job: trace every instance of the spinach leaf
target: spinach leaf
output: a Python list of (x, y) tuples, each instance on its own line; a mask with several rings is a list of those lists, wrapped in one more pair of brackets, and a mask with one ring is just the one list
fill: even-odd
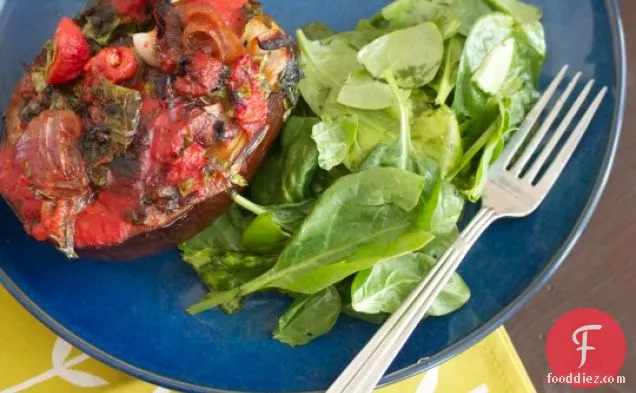
[(250, 194), (254, 201), (263, 205), (272, 205), (296, 203), (306, 200), (309, 196), (310, 186), (314, 175), (318, 167), (318, 151), (316, 145), (311, 137), (312, 127), (320, 120), (315, 117), (307, 117), (291, 116), (281, 133), (279, 150), (273, 152), (264, 165), (257, 173), (251, 183)]
[(306, 102), (317, 115), (321, 115), (326, 101), (332, 90), (337, 93), (350, 73), (362, 68), (356, 59), (357, 53), (349, 44), (347, 38), (337, 35), (318, 41), (309, 40), (302, 30), (298, 30), (297, 35), (301, 54), (300, 58), (301, 68), (305, 76), (299, 84), (300, 91)]
[(266, 206), (271, 205), (276, 205), (286, 203), (285, 197), (283, 191), (281, 174), (283, 170), (283, 157), (281, 152), (273, 150), (270, 154), (266, 161), (259, 169), (250, 183), (249, 191), (251, 199), (256, 203)]
[(467, 128), (472, 135), (481, 135), (492, 121), (491, 115), (497, 106), (489, 106), (492, 97), (496, 97), (496, 101), (511, 97), (513, 108), (513, 124), (518, 124), (536, 97), (535, 88), (539, 73), (545, 58), (545, 42), (543, 28), (540, 23), (520, 24), (513, 18), (503, 14), (495, 13), (478, 20), (467, 40), (460, 64), (453, 108), (459, 114), (461, 119), (470, 119), (471, 123)]
[(457, 73), (460, 60), (464, 45), (464, 40), (459, 37), (453, 37), (445, 43), (444, 57), (442, 62), (442, 66), (435, 79), (431, 82), (430, 87), (437, 91), (437, 95), (434, 102), (438, 105), (442, 105), (446, 103), (455, 86), (457, 78)]
[(272, 212), (267, 212), (256, 217), (250, 224), (243, 233), (241, 241), (246, 249), (253, 252), (274, 254), (278, 252), (283, 248), (284, 244), (290, 237), (288, 233), (284, 231), (279, 223), (277, 223)]
[(287, 122), (281, 136), (282, 152), (283, 156), (282, 160), (281, 171), (282, 192), (284, 197), (284, 201), (288, 203), (295, 203), (303, 201), (307, 199), (310, 185), (314, 174), (318, 167), (318, 150), (312, 138), (312, 128), (319, 122), (319, 118), (309, 117), (290, 117)]
[(518, 0), (489, 0), (490, 3), (497, 9), (514, 17), (522, 23), (533, 23), (539, 21), (542, 17), (542, 10), (539, 8), (522, 2)]
[(241, 240), (242, 234), (248, 225), (249, 220), (242, 215), (240, 210), (237, 205), (232, 205), (225, 213), (204, 230), (189, 240), (181, 244), (179, 247), (185, 254), (203, 250), (211, 250), (214, 252), (237, 251), (243, 251), (243, 246)]
[[(412, 173), (393, 168), (380, 168), (353, 174), (341, 178), (321, 196), (312, 212), (281, 254), (275, 267), (265, 274), (235, 290), (211, 294), (188, 310), (192, 313), (198, 313), (229, 301), (240, 295), (245, 295), (267, 288), (287, 288), (293, 285), (295, 280), (319, 268), (345, 261), (353, 256), (360, 257), (364, 260), (372, 259), (378, 248), (395, 242), (403, 236), (412, 232), (417, 205), (425, 185), (425, 179)], [(395, 249), (396, 256), (413, 250)], [(389, 258), (389, 255), (381, 255), (376, 261)], [(422, 239), (425, 245), (429, 239)], [(405, 242), (412, 246), (412, 242)]]
[(452, 16), (460, 22), (459, 32), (464, 36), (468, 36), (476, 22), (482, 17), (493, 12), (493, 8), (489, 5), (488, 0), (452, 0), (450, 6)]
[(339, 36), (347, 40), (351, 46), (357, 50), (359, 50), (374, 40), (389, 32), (390, 30), (377, 26), (368, 20), (360, 20), (354, 30), (340, 33)]
[(317, 268), (308, 273), (290, 280), (281, 279), (277, 283), (278, 287), (285, 290), (300, 293), (312, 294), (337, 283), (358, 272), (369, 268), (377, 264), (391, 259), (397, 255), (402, 255), (420, 249), (430, 243), (435, 238), (426, 230), (414, 230), (387, 241), (381, 239), (372, 244), (361, 246), (356, 253), (339, 262)]
[(320, 40), (331, 37), (336, 33), (329, 27), (325, 24), (321, 22), (313, 22), (303, 26), (301, 29), (307, 39), (314, 41)]
[(454, 112), (449, 108), (443, 105), (436, 109), (431, 109), (423, 113), (416, 121), (413, 127), (413, 133), (412, 137), (414, 146), (416, 151), (423, 153), (437, 162), (443, 175), (447, 174), (458, 165), (463, 153), (463, 147), (458, 122)]
[(328, 171), (321, 169), (318, 170), (311, 185), (311, 193), (314, 198), (318, 198), (336, 181), (340, 178), (347, 175), (351, 173), (344, 165), (340, 165)]
[[(361, 168), (366, 169), (381, 167), (398, 167), (422, 175), (428, 180), (432, 179), (439, 168), (426, 154), (425, 150), (421, 148), (426, 145), (420, 141), (417, 144), (417, 148), (414, 147), (411, 130), (411, 115), (414, 111), (413, 101), (409, 102), (406, 101), (391, 72), (387, 71), (385, 75), (389, 85), (393, 92), (400, 116), (400, 133), (398, 138), (391, 144), (381, 144), (376, 146), (369, 154), (363, 163)], [(418, 137), (422, 140), (422, 135)]]
[(393, 96), (390, 88), (387, 84), (373, 78), (366, 71), (357, 71), (349, 75), (349, 76), (339, 92), (338, 98), (338, 102), (343, 105), (353, 108), (368, 110), (377, 110), (389, 108), (393, 103)]
[(294, 302), (286, 312), (279, 320), (276, 328), (274, 332), (274, 338), (281, 342), (293, 346), (298, 346), (306, 344), (330, 331), (335, 325), (340, 314), (342, 303), (338, 292), (334, 287), (330, 287), (320, 292), (312, 295), (302, 295), (297, 297)]
[(437, 73), (440, 66), (444, 51), (443, 38), (437, 26), (429, 21), (418, 25), (386, 34), (368, 44), (359, 51), (357, 59), (375, 78), (384, 78), (385, 71), (391, 71), (395, 77), (400, 87), (407, 88), (421, 87), (432, 81)]
[(515, 40), (509, 37), (490, 51), (473, 75), (472, 80), (483, 92), (494, 96), (498, 94), (508, 77), (509, 71), (513, 61), (515, 49)]
[[(472, 154), (480, 149), (480, 143), (485, 143), (482, 154), (476, 164), (476, 169), (470, 169), (465, 179), (459, 181), (459, 186), (463, 194), (472, 202), (476, 202), (481, 198), (486, 184), (488, 173), (492, 164), (498, 159), (504, 147), (505, 141), (508, 133), (511, 129), (510, 101), (508, 100), (499, 103), (500, 115), (497, 119), (479, 141), (469, 150), (467, 154)], [(470, 156), (462, 159), (463, 162), (470, 162)]]
[(373, 23), (391, 30), (397, 30), (417, 25), (426, 22), (431, 22), (436, 24), (445, 40), (450, 38), (457, 33), (461, 25), (460, 21), (455, 18), (447, 1), (441, 0), (397, 0), (388, 5), (382, 10), (380, 14), (373, 18)]
[(447, 19), (449, 12), (449, 6), (429, 0), (397, 0), (386, 6), (374, 20), (376, 24), (390, 23), (391, 28), (396, 30), (420, 24), (424, 22), (431, 22), (442, 19)]
[(371, 314), (361, 313), (353, 309), (351, 298), (351, 286), (353, 279), (352, 277), (344, 280), (337, 284), (336, 287), (340, 295), (342, 303), (342, 308), (341, 313), (350, 317), (374, 324), (380, 325), (385, 322), (389, 315), (387, 314)]
[(312, 137), (317, 146), (318, 152), (318, 163), (322, 169), (329, 170), (336, 166), (349, 161), (356, 143), (356, 138), (358, 131), (358, 118), (354, 115), (341, 115), (339, 116), (327, 117), (313, 127), (312, 133)]
[[(364, 110), (347, 107), (336, 102), (335, 94), (332, 94), (325, 103), (322, 119), (327, 123), (322, 125), (329, 128), (329, 132), (323, 132), (319, 141), (315, 136), (314, 140), (318, 145), (319, 151), (323, 150), (324, 156), (328, 158), (332, 152), (337, 153), (338, 159), (334, 161), (334, 165), (341, 162), (349, 171), (357, 171), (365, 157), (379, 144), (393, 142), (400, 126), (399, 114), (393, 107), (381, 110)], [(353, 131), (355, 121), (357, 121), (357, 130)], [(399, 90), (406, 96), (409, 91)], [(332, 146), (339, 149), (332, 150)]]
[(486, 112), (486, 106), (488, 99), (488, 95), (473, 86), (472, 77), (487, 56), (494, 48), (502, 43), (512, 35), (515, 23), (514, 18), (501, 14), (491, 14), (482, 18), (476, 23), (466, 41), (459, 67), (453, 110), (462, 118), (477, 120)]
[(290, 204), (266, 207), (258, 205), (242, 196), (235, 193), (233, 196), (235, 203), (256, 215), (256, 217), (244, 230), (241, 240), (242, 244), (248, 251), (264, 253), (270, 253), (279, 252), (283, 248), (284, 244), (299, 227), (312, 210), (314, 205), (314, 200), (309, 200), (296, 204)]
[[(399, 167), (399, 160), (401, 145), (399, 138), (390, 144), (380, 144), (373, 149), (361, 165), (360, 170), (365, 170), (382, 167)], [(407, 170), (422, 176), (427, 180), (427, 183), (433, 183), (439, 172), (439, 167), (436, 162), (422, 153), (414, 152), (409, 158), (407, 166)]]
[[(212, 249), (201, 250), (185, 253), (183, 259), (191, 265), (201, 279), (211, 290), (218, 291), (226, 291), (239, 287), (269, 270), (276, 263), (276, 257), (272, 257), (250, 254), (242, 252), (230, 251), (218, 253)], [(222, 305), (223, 310), (229, 313), (235, 312), (239, 310), (241, 305), (241, 299), (238, 297)]]
[(446, 182), (440, 177), (432, 191), (430, 197), (423, 207), (422, 212), (419, 218), (419, 227), (436, 235), (447, 234), (455, 229), (462, 213), (465, 202), (458, 190), (454, 185)]
[[(396, 311), (420, 282), (424, 279), (436, 263), (435, 259), (428, 255), (416, 252), (402, 256), (381, 264), (376, 265), (371, 269), (358, 273), (353, 282), (351, 290), (352, 306), (354, 310), (367, 314), (392, 313)], [(446, 286), (429, 311), (428, 315), (439, 316), (453, 312), (465, 304), (470, 299), (470, 290), (456, 273)]]
[(272, 214), (273, 219), (286, 231), (289, 233), (296, 233), (304, 221), (311, 213), (315, 206), (317, 200), (309, 199), (300, 203), (272, 206), (268, 206), (267, 208)]
[(393, 93), (396, 100), (400, 115), (400, 137), (399, 135), (400, 152), (398, 158), (398, 167), (402, 169), (407, 170), (409, 166), (409, 162), (414, 153), (411, 138), (411, 126), (410, 109), (397, 84), (397, 82), (393, 75), (392, 71), (386, 70), (384, 75)]

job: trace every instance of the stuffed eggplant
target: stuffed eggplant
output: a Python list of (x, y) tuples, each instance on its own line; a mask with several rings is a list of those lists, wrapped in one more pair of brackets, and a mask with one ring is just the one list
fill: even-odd
[(297, 100), (298, 64), (294, 42), (261, 9), (257, 2), (245, 0), (96, 0), (74, 19), (63, 18), (53, 36), (27, 71), (14, 92), (6, 117), (6, 129), (0, 149), (0, 192), (32, 236), (41, 241), (52, 241), (67, 257), (84, 256), (110, 259), (139, 257), (161, 251), (191, 237), (224, 212), (230, 202), (229, 191), (246, 185), (276, 138), (287, 113)]

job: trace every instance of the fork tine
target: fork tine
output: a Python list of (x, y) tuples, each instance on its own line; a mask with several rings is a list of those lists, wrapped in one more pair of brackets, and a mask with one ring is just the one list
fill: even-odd
[(552, 82), (527, 116), (520, 128), (513, 136), (501, 156), (499, 162), (504, 168), (508, 166), (510, 162), (530, 132), (537, 121), (540, 115), (551, 99), (559, 85), (563, 79), (569, 67), (568, 65), (565, 65), (559, 72)]
[(546, 162), (556, 147), (559, 141), (562, 139), (573, 120), (576, 115), (580, 110), (588, 96), (594, 83), (594, 80), (590, 80), (586, 85), (579, 95), (575, 102), (568, 112), (566, 116), (550, 139), (547, 145), (542, 150), (539, 156), (529, 169), (528, 173), (524, 176), (529, 182), (533, 182), (536, 178), (539, 172)]
[(543, 140), (554, 123), (557, 117), (563, 108), (578, 82), (578, 81), (582, 74), (579, 71), (572, 79), (563, 93), (559, 98), (538, 131), (533, 135), (529, 143), (524, 148), (522, 154), (514, 165), (511, 170), (518, 176), (520, 175)]
[(558, 178), (569, 161), (589, 126), (600, 106), (607, 92), (607, 87), (604, 87), (597, 95), (593, 102), (587, 110), (561, 150), (544, 175), (537, 184), (537, 188), (546, 195)]

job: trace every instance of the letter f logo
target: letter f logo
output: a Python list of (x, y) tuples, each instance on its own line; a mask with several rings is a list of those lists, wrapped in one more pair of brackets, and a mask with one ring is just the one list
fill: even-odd
[[(587, 351), (595, 350), (596, 348), (588, 345), (588, 331), (593, 330), (601, 330), (603, 325), (585, 325), (575, 330), (572, 336), (572, 341), (576, 344), (581, 346), (577, 348), (577, 351), (581, 351), (581, 362), (578, 368), (582, 368), (585, 364), (587, 359)], [(580, 343), (578, 336), (582, 332), (582, 339)]]

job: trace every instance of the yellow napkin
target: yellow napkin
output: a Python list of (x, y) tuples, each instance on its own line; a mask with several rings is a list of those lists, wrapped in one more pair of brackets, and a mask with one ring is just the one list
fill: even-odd
[[(158, 393), (169, 393), (169, 390), (138, 381), (90, 358), (56, 336), (23, 309), (4, 289), (0, 286), (0, 308), (3, 314), (0, 323), (0, 393)], [(400, 383), (380, 389), (376, 393), (536, 393), (505, 330), (501, 328), (465, 353), (439, 367)]]

